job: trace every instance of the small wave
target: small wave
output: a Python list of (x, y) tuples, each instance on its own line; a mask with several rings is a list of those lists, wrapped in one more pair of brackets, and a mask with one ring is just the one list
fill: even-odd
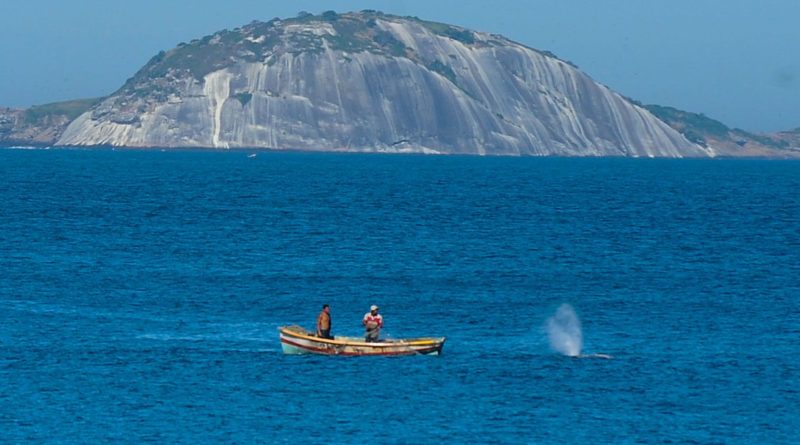
[(170, 342), (213, 342), (217, 343), (221, 342), (236, 343), (269, 343), (277, 341), (277, 336), (269, 336), (269, 337), (232, 332), (226, 333), (196, 333), (192, 334), (170, 333), (148, 333), (136, 335), (136, 339), (152, 340)]
[(140, 334), (134, 338), (141, 339), (164, 341), (183, 341), (194, 342), (205, 341), (210, 339), (206, 337), (201, 335), (190, 335), (186, 336), (167, 334)]
[(53, 304), (42, 303), (20, 300), (7, 300), (3, 302), (5, 306), (11, 310), (21, 312), (25, 312), (37, 314), (63, 314), (72, 315), (81, 312), (75, 308), (71, 308)]
[(38, 146), (18, 145), (14, 145), (12, 146), (0, 147), (1, 148), (5, 149), (18, 150), (48, 150), (52, 148), (53, 147), (47, 146)]
[[(165, 333), (149, 333), (137, 335), (136, 338), (142, 340), (148, 340), (169, 343), (188, 343), (205, 351), (220, 352), (277, 352), (281, 350), (278, 344), (277, 337), (273, 338), (253, 338), (247, 337), (229, 338), (225, 338), (215, 335), (206, 335), (202, 334), (192, 335), (180, 335)], [(242, 346), (249, 343), (255, 343), (252, 347)]]
[(18, 300), (7, 300), (0, 303), (11, 310), (36, 314), (49, 314), (66, 315), (83, 318), (96, 319), (135, 320), (152, 322), (179, 323), (184, 320), (179, 317), (166, 317), (152, 314), (140, 313), (141, 314), (111, 311), (104, 309), (95, 308), (83, 306), (71, 306), (52, 303), (43, 303), (34, 301)]

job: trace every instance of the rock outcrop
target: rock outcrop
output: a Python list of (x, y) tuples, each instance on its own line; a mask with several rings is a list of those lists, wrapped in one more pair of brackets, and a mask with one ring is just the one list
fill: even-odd
[(33, 146), (52, 145), (59, 139), (69, 124), (78, 116), (97, 103), (100, 99), (88, 99), (54, 103), (36, 106), (26, 109), (0, 108), (0, 144)]
[(362, 13), (303, 15), (293, 19), (253, 23), (231, 31), (225, 30), (157, 55), (118, 91), (73, 120), (57, 143), (61, 145), (106, 145), (136, 147), (242, 147), (284, 149), (445, 153), (496, 155), (635, 156), (675, 157), (716, 155), (713, 149), (691, 141), (640, 106), (595, 81), (575, 67), (549, 53), (529, 48), (500, 36), (413, 18), (391, 16), (372, 11)]
[(721, 122), (699, 113), (695, 113), (679, 110), (671, 107), (656, 105), (646, 105), (645, 107), (660, 119), (682, 134), (689, 140), (697, 144), (710, 149), (719, 156), (738, 157), (800, 158), (800, 140), (798, 130), (767, 134), (754, 134), (741, 129), (730, 128)]

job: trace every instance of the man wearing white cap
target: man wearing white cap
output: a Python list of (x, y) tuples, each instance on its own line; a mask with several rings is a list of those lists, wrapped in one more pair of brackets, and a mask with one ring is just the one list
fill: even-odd
[(366, 342), (375, 342), (379, 341), (379, 334), (383, 324), (382, 316), (378, 313), (379, 307), (375, 305), (372, 305), (369, 312), (364, 315), (362, 322), (366, 329), (365, 338)]

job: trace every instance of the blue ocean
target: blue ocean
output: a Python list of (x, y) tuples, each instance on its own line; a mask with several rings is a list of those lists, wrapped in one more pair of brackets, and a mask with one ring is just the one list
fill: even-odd
[[(800, 161), (512, 158), (300, 153), (6, 149), (0, 151), (0, 443), (248, 443), (749, 444), (800, 444)], [(378, 357), (283, 356), (276, 328), (294, 323), (311, 329), (322, 304), (331, 305), (334, 335), (362, 335), (361, 318), (373, 303), (382, 307), (385, 338), (447, 336), (442, 356)], [(566, 324), (568, 329), (555, 336), (552, 327)], [(577, 352), (564, 352), (565, 337)]]

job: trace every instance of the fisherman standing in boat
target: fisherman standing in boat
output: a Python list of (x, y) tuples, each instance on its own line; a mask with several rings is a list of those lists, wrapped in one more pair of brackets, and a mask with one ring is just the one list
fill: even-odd
[(380, 331), (383, 325), (383, 321), (382, 316), (378, 313), (379, 307), (375, 305), (372, 305), (369, 312), (364, 315), (362, 322), (366, 329), (365, 338), (366, 342), (378, 342)]
[(317, 337), (328, 339), (334, 339), (330, 334), (331, 328), (331, 321), (330, 308), (328, 304), (324, 304), (321, 311), (318, 316), (317, 321), (316, 331)]

